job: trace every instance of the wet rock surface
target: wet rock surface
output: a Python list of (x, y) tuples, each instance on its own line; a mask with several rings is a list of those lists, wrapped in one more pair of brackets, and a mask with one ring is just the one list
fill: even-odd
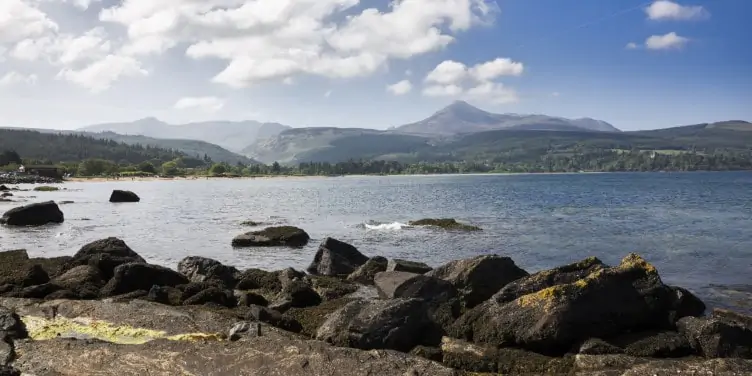
[(315, 275), (332, 276), (345, 276), (351, 274), (359, 267), (368, 261), (368, 257), (359, 252), (355, 247), (351, 245), (332, 238), (326, 238), (320, 245), (312, 263), (307, 269), (308, 272)]
[(426, 264), (422, 262), (413, 261), (398, 259), (390, 259), (387, 264), (386, 271), (395, 271), (408, 272), (418, 274), (423, 274), (428, 272), (432, 270), (432, 268)]
[(303, 230), (299, 228), (291, 226), (279, 226), (277, 227), (268, 227), (262, 230), (250, 232), (236, 236), (232, 241), (232, 247), (272, 247), (277, 246), (300, 247), (305, 246), (311, 237)]
[(109, 202), (116, 203), (131, 203), (140, 202), (140, 197), (132, 191), (118, 190), (114, 190), (111, 194)]
[(386, 271), (388, 262), (386, 258), (380, 256), (376, 256), (369, 259), (362, 265), (350, 274), (347, 278), (348, 281), (354, 282), (366, 285), (372, 285), (375, 275), (380, 272)]
[(9, 226), (41, 226), (47, 224), (64, 223), (64, 217), (63, 213), (54, 201), (45, 201), (47, 202), (34, 203), (14, 208), (6, 211), (0, 219), (0, 223)]

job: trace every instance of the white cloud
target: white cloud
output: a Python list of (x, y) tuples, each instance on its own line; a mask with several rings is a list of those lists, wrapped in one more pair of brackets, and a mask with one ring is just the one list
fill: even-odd
[(709, 18), (709, 13), (701, 6), (683, 6), (675, 2), (666, 0), (657, 0), (645, 9), (645, 11), (649, 19), (654, 20), (694, 20)]
[(633, 50), (634, 49), (638, 49), (639, 47), (639, 45), (633, 42), (629, 42), (625, 47), (627, 49)]
[(483, 82), (495, 79), (501, 76), (518, 76), (523, 73), (524, 67), (522, 63), (513, 61), (507, 58), (497, 58), (495, 60), (480, 64), (475, 66), (469, 70), (470, 75), (480, 82)]
[(0, 86), (10, 86), (19, 84), (23, 84), (34, 85), (38, 80), (37, 74), (32, 74), (26, 75), (19, 73), (15, 71), (10, 71), (3, 76), (0, 80)]
[(93, 93), (98, 93), (110, 88), (114, 82), (123, 77), (136, 77), (148, 75), (148, 71), (144, 69), (139, 61), (131, 57), (111, 54), (90, 64), (81, 69), (75, 69), (65, 68), (59, 72), (58, 77), (66, 80), (88, 89)]
[(41, 36), (49, 32), (58, 30), (58, 24), (51, 19), (32, 2), (24, 0), (0, 0), (0, 44), (7, 43), (14, 43), (23, 39)]
[(203, 97), (187, 97), (181, 98), (174, 104), (173, 108), (180, 110), (197, 110), (210, 113), (216, 112), (220, 110), (224, 107), (225, 103), (224, 99), (208, 96)]
[(452, 84), (450, 85), (432, 85), (427, 87), (423, 89), (422, 94), (429, 97), (441, 97), (450, 96), (450, 97), (462, 95), (464, 91), (462, 87)]
[(470, 99), (486, 101), (495, 104), (503, 104), (514, 103), (518, 101), (518, 97), (515, 90), (507, 87), (500, 83), (488, 82), (484, 82), (466, 91), (466, 97)]
[(466, 65), (462, 63), (451, 60), (446, 60), (437, 65), (425, 78), (425, 82), (443, 85), (458, 83), (462, 81), (468, 74)]
[(404, 95), (408, 93), (412, 90), (412, 83), (408, 80), (404, 80), (387, 86), (387, 91), (394, 95), (399, 96)]
[(647, 38), (645, 42), (645, 47), (652, 50), (680, 49), (684, 47), (690, 40), (688, 38), (680, 36), (674, 32), (669, 33), (664, 35), (654, 35)]

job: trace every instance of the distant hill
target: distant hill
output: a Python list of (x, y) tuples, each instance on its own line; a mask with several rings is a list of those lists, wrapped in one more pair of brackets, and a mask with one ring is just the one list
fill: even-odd
[(218, 145), (231, 151), (238, 152), (258, 140), (274, 136), (291, 127), (276, 123), (263, 123), (255, 121), (242, 121), (238, 122), (226, 121), (219, 121), (199, 122), (176, 125), (169, 124), (152, 117), (142, 119), (132, 122), (99, 124), (87, 126), (79, 129), (79, 131), (92, 132), (112, 132), (122, 135), (138, 135), (161, 139), (185, 139), (202, 141)]
[(617, 128), (607, 122), (588, 118), (576, 119), (569, 119), (544, 115), (495, 114), (482, 110), (463, 101), (457, 101), (435, 113), (426, 119), (394, 128), (396, 132), (437, 136), (446, 136), (504, 129), (531, 130), (575, 131), (620, 132)]
[(179, 157), (186, 157), (183, 153), (177, 151), (154, 147), (131, 145), (110, 140), (100, 139), (89, 136), (78, 134), (44, 133), (28, 130), (0, 129), (0, 150), (14, 150), (26, 159), (46, 160), (52, 163), (71, 162), (77, 162), (87, 159), (104, 159), (120, 163), (137, 164), (145, 161), (160, 162), (166, 162)]

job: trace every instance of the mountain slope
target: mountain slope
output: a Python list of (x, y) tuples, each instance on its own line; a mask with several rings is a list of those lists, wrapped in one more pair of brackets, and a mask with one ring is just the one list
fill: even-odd
[(397, 127), (394, 131), (403, 133), (442, 136), (446, 136), (504, 129), (517, 129), (571, 131), (575, 130), (584, 131), (615, 132), (620, 131), (607, 122), (588, 118), (570, 119), (541, 115), (495, 114), (477, 108), (463, 101), (455, 101), (455, 102), (421, 121)]
[(155, 138), (168, 139), (180, 139), (199, 140), (218, 145), (231, 151), (238, 151), (260, 139), (271, 137), (276, 135), (290, 127), (276, 123), (264, 123), (253, 121), (242, 121), (238, 122), (226, 121), (219, 121), (199, 122), (176, 125), (172, 125), (161, 121), (155, 118), (145, 118), (132, 122), (98, 124), (80, 128), (79, 131), (92, 132), (112, 132), (122, 135), (138, 135)]

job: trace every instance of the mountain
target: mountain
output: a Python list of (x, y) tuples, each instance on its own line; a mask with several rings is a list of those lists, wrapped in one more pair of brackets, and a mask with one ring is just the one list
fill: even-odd
[(578, 131), (620, 132), (617, 128), (607, 122), (588, 118), (572, 119), (542, 115), (496, 114), (482, 110), (463, 101), (456, 101), (426, 119), (394, 128), (396, 132), (437, 136), (446, 136), (504, 129), (531, 130)]
[(169, 124), (152, 117), (138, 120), (133, 122), (100, 124), (87, 126), (79, 129), (79, 131), (90, 132), (112, 132), (122, 135), (138, 135), (161, 139), (181, 139), (198, 140), (218, 145), (231, 151), (237, 152), (260, 139), (272, 137), (291, 127), (276, 123), (264, 123), (253, 121), (242, 121), (238, 122), (226, 121), (218, 121), (198, 122), (176, 125)]

